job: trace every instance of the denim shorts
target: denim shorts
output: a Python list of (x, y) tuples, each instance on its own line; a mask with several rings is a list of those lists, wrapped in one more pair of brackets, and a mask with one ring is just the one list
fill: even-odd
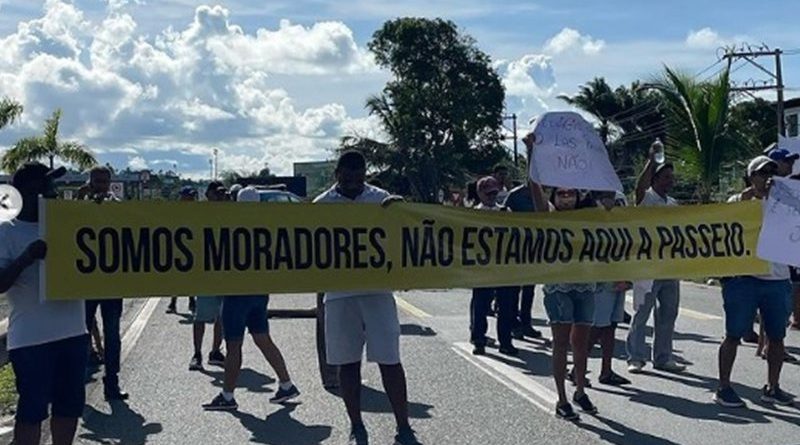
[(760, 312), (762, 325), (768, 338), (777, 340), (785, 338), (787, 324), (791, 306), (792, 288), (790, 280), (766, 280), (746, 276), (729, 278), (722, 281), (722, 293), (725, 316), (726, 336), (739, 339), (752, 330), (756, 312)]
[(624, 317), (625, 293), (611, 289), (602, 289), (595, 294), (594, 305), (593, 326), (600, 328), (612, 326), (615, 323), (623, 323)]
[(38, 345), (9, 350), (9, 356), (16, 378), (16, 388), (19, 395), (16, 416), (17, 421), (24, 423), (40, 423), (49, 417), (50, 406), (54, 417), (81, 418), (84, 409), (86, 368), (88, 357), (88, 335), (78, 336)]
[(226, 341), (243, 341), (246, 328), (251, 335), (266, 334), (269, 332), (267, 314), (268, 296), (260, 295), (258, 296), (228, 296), (224, 297), (222, 305), (222, 314), (223, 336)]
[(562, 292), (558, 291), (552, 292), (545, 292), (544, 304), (549, 320), (549, 324), (579, 324), (592, 325), (594, 316), (594, 293), (590, 292), (575, 291)]
[(220, 316), (221, 312), (222, 297), (216, 296), (198, 296), (196, 300), (196, 306), (194, 318), (194, 323), (215, 323)]

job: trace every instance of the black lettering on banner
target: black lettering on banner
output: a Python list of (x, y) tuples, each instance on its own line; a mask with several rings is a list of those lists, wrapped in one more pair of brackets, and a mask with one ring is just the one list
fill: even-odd
[(451, 266), (454, 260), (454, 230), (450, 227), (443, 227), (439, 230), (438, 243), (439, 266), (446, 267)]
[(712, 240), (712, 244), (713, 256), (718, 258), (726, 256), (724, 251), (720, 249), (719, 245), (723, 240), (723, 236), (718, 232), (722, 229), (724, 229), (723, 224), (719, 223), (714, 223), (711, 225), (713, 237)]
[(139, 229), (139, 237), (137, 241), (133, 235), (133, 231), (129, 228), (123, 228), (120, 236), (122, 247), (122, 272), (150, 272), (151, 268), (151, 245), (155, 242), (151, 240), (150, 228), (144, 227)]
[(523, 252), (526, 264), (537, 264), (541, 263), (545, 244), (545, 233), (543, 229), (538, 228), (534, 230), (527, 228), (525, 230), (525, 238), (523, 244)]
[(596, 232), (597, 232), (597, 238), (598, 242), (596, 258), (598, 262), (607, 262), (611, 261), (611, 256), (612, 250), (616, 247), (611, 235), (607, 230), (602, 228), (598, 228)]
[(428, 266), (437, 266), (436, 251), (437, 245), (435, 240), (433, 223), (436, 221), (427, 219), (423, 221), (423, 238), (421, 251), (418, 263), (418, 265), (423, 267)]
[(333, 245), (333, 237), (330, 231), (325, 228), (317, 228), (314, 233), (314, 247), (316, 267), (323, 270), (330, 268), (333, 264), (334, 260)]
[(480, 265), (488, 265), (491, 260), (491, 249), (487, 238), (491, 238), (493, 235), (493, 230), (489, 227), (482, 227), (478, 232), (478, 242), (482, 250), (482, 254), (479, 252), (476, 256), (477, 263)]
[(337, 269), (348, 269), (352, 267), (352, 259), (350, 247), (351, 243), (350, 231), (345, 228), (337, 227), (333, 229), (334, 247), (334, 267)]
[(76, 262), (76, 266), (79, 272), (86, 274), (93, 273), (97, 267), (97, 257), (94, 251), (87, 245), (87, 241), (96, 241), (96, 235), (94, 230), (88, 227), (81, 227), (76, 234), (76, 244), (86, 258), (85, 259), (78, 259)]
[(689, 245), (686, 250), (686, 256), (689, 258), (696, 258), (698, 254), (698, 250), (697, 237), (699, 235), (697, 227), (693, 225), (686, 225), (685, 231)]
[(414, 227), (413, 229), (406, 227), (402, 227), (402, 267), (418, 267), (419, 249), (419, 227)]
[(561, 236), (563, 240), (564, 249), (559, 255), (559, 260), (563, 263), (568, 263), (572, 261), (573, 253), (572, 239), (575, 237), (575, 233), (568, 229), (561, 229)]
[(745, 246), (744, 235), (744, 228), (739, 222), (735, 222), (731, 224), (731, 250), (733, 254), (738, 257), (743, 256), (746, 250)]
[(115, 229), (106, 227), (101, 229), (98, 234), (99, 267), (102, 272), (107, 273), (114, 273), (118, 271), (120, 263), (120, 256), (117, 254), (120, 243), (119, 234)]
[(699, 249), (700, 256), (704, 258), (709, 258), (712, 254), (712, 248), (710, 239), (711, 233), (711, 227), (704, 224), (698, 225), (698, 231), (700, 235), (703, 247)]
[(366, 269), (369, 265), (366, 258), (362, 255), (367, 252), (368, 248), (366, 241), (361, 239), (367, 236), (368, 232), (367, 228), (363, 227), (356, 227), (352, 229), (353, 237), (353, 241), (354, 249), (353, 247), (354, 267), (357, 269)]
[(673, 244), (674, 240), (671, 230), (667, 227), (663, 226), (657, 226), (656, 230), (659, 237), (659, 242), (658, 259), (665, 259), (664, 252)]
[(501, 264), (502, 260), (502, 255), (504, 248), (503, 242), (505, 238), (505, 234), (508, 233), (508, 227), (495, 227), (494, 231), (497, 236), (496, 245), (496, 249), (495, 264)]
[[(274, 265), (274, 270), (279, 270), (283, 267), (287, 270), (293, 270), (293, 260), (291, 244), (291, 239), (288, 230), (282, 227), (277, 230), (276, 236)], [(348, 261), (348, 268), (350, 265)]]
[(583, 229), (584, 242), (581, 251), (579, 258), (579, 262), (593, 262), (594, 260), (595, 243), (594, 236), (591, 230), (587, 229)]
[(461, 260), (463, 266), (474, 266), (476, 263), (475, 259), (470, 258), (469, 253), (474, 247), (474, 242), (470, 241), (470, 236), (476, 234), (478, 230), (476, 227), (470, 227), (468, 226), (463, 228), (463, 233), (461, 251)]
[(558, 261), (561, 242), (558, 230), (549, 227), (546, 231), (546, 240), (544, 252), (544, 261), (550, 264), (552, 264)]
[(386, 232), (381, 228), (375, 227), (370, 230), (369, 235), (370, 244), (375, 252), (370, 258), (370, 266), (376, 269), (384, 267), (386, 263), (386, 253), (382, 243), (386, 238)]
[(638, 250), (637, 255), (637, 261), (641, 261), (645, 256), (648, 260), (652, 260), (652, 239), (647, 229), (643, 227), (639, 227), (639, 234), (642, 241)]
[(187, 242), (193, 239), (193, 233), (189, 228), (181, 227), (175, 231), (175, 245), (178, 251), (182, 254), (182, 258), (177, 256), (175, 259), (175, 268), (181, 272), (189, 272), (192, 268), (194, 264), (194, 257), (192, 252), (187, 245)]
[(673, 259), (680, 257), (681, 258), (685, 258), (684, 252), (685, 248), (685, 238), (682, 230), (680, 226), (676, 225), (672, 227), (674, 238), (674, 242), (671, 250), (671, 254)]
[(627, 245), (626, 249), (624, 253), (624, 257), (625, 261), (630, 261), (632, 253), (634, 246), (634, 240), (632, 235), (629, 229), (625, 228), (626, 229), (622, 229), (625, 237), (627, 241)]
[(258, 271), (263, 270), (272, 270), (272, 260), (271, 247), (272, 239), (270, 231), (264, 228), (253, 228), (253, 254), (254, 252), (253, 265), (254, 269)]
[(204, 269), (207, 271), (229, 271), (231, 267), (230, 229), (224, 227), (219, 229), (219, 238), (215, 238), (215, 232), (214, 228), (204, 228)]
[(252, 269), (253, 255), (252, 249), (253, 245), (253, 242), (250, 229), (238, 227), (232, 231), (232, 259), (233, 267), (239, 271), (246, 271)]
[(295, 256), (295, 260), (294, 262), (295, 270), (305, 270), (310, 268), (313, 263), (312, 256), (313, 255), (312, 236), (311, 232), (307, 229), (302, 227), (294, 228)]
[(507, 264), (512, 263), (513, 258), (513, 264), (521, 264), (520, 247), (520, 238), (521, 236), (519, 228), (514, 227), (510, 229), (508, 241), (507, 245), (505, 249), (505, 256), (503, 264)]
[(153, 266), (156, 271), (162, 273), (168, 272), (172, 267), (174, 254), (173, 249), (172, 236), (172, 232), (168, 229), (164, 227), (158, 227), (153, 231), (152, 238), (153, 251), (152, 252)]

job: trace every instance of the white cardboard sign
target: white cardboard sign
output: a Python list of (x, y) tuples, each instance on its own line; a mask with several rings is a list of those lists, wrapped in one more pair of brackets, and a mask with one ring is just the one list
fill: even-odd
[(762, 259), (772, 262), (800, 267), (800, 181), (783, 178), (774, 178), (774, 182), (771, 188), (764, 210), (764, 218), (757, 248), (757, 255)]
[(575, 112), (549, 112), (539, 116), (536, 120), (533, 132), (535, 142), (529, 174), (532, 181), (548, 186), (603, 191), (622, 191), (622, 185), (609, 159), (607, 150), (592, 125)]

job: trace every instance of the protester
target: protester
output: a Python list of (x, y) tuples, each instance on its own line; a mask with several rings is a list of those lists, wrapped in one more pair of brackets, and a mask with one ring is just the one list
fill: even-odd
[[(556, 409), (556, 416), (566, 420), (575, 420), (579, 419), (567, 397), (565, 385), (567, 374), (567, 353), (571, 344), (573, 350), (574, 374), (576, 389), (572, 399), (586, 413), (593, 414), (598, 411), (585, 392), (587, 386), (586, 373), (588, 357), (589, 335), (594, 313), (594, 294), (597, 289), (596, 283), (561, 283), (544, 285), (544, 305), (548, 316), (553, 338), (552, 371), (558, 394)], [(555, 211), (570, 211), (581, 207), (579, 190), (564, 188), (553, 188), (549, 201)], [(539, 183), (529, 182), (535, 208), (540, 212), (550, 210)]]
[[(743, 276), (724, 278), (722, 284), (723, 307), (725, 314), (726, 336), (719, 349), (719, 386), (713, 397), (715, 402), (726, 407), (742, 407), (746, 405), (731, 386), (731, 374), (740, 339), (751, 327), (757, 310), (760, 314), (762, 326), (768, 339), (767, 356), (768, 374), (767, 383), (762, 390), (761, 400), (766, 403), (789, 405), (794, 403), (793, 397), (780, 388), (779, 380), (784, 358), (784, 340), (788, 315), (788, 303), (791, 297), (790, 275), (788, 266), (772, 263), (770, 274), (762, 276)], [(768, 195), (771, 178), (777, 173), (779, 167), (776, 162), (765, 156), (758, 156), (749, 163), (747, 172), (752, 188), (748, 194), (753, 199), (765, 200)], [(741, 193), (730, 197), (729, 202), (737, 202), (749, 199)]]
[(498, 164), (494, 166), (492, 175), (499, 185), (500, 189), (498, 193), (497, 202), (501, 203), (504, 202), (508, 195), (511, 184), (511, 179), (509, 169), (507, 165), (503, 164)]
[[(190, 186), (183, 186), (179, 192), (179, 201), (196, 201), (198, 196), (197, 190)], [(172, 297), (167, 308), (167, 313), (177, 313), (177, 297)], [(196, 305), (195, 297), (191, 296), (189, 297), (188, 309), (190, 313), (195, 313)], [(222, 186), (222, 182), (214, 181), (215, 187)]]
[[(108, 298), (86, 300), (86, 321), (88, 333), (97, 330), (95, 315), (99, 306), (102, 319), (104, 346), (104, 354), (103, 359), (105, 376), (103, 377), (104, 393), (106, 400), (126, 400), (130, 396), (120, 389), (119, 381), (121, 345), (120, 324), (123, 306), (122, 298)], [(91, 169), (89, 173), (89, 190), (84, 199), (91, 200), (98, 203), (107, 202), (116, 202), (120, 200), (110, 192), (111, 172), (107, 167), (99, 166)]]
[[(516, 290), (518, 296), (521, 292), (517, 318), (518, 320), (518, 325), (511, 334), (516, 338), (521, 339), (525, 337), (534, 338), (541, 338), (542, 334), (539, 330), (535, 329), (532, 324), (532, 313), (535, 291), (535, 285), (531, 284), (522, 286)], [(531, 198), (530, 189), (527, 184), (523, 184), (516, 187), (511, 190), (502, 205), (513, 212), (535, 212), (532, 196)], [(526, 146), (527, 152), (527, 159), (531, 159), (533, 144), (533, 134), (531, 133), (523, 137), (523, 142)]]
[(65, 173), (63, 167), (53, 171), (41, 163), (26, 163), (14, 173), (11, 183), (22, 194), (23, 206), (21, 212), (15, 220), (0, 222), (0, 293), (5, 294), (11, 308), (7, 339), (7, 348), (15, 376), (18, 396), (13, 442), (18, 445), (40, 444), (41, 438), (41, 423), (52, 413), (50, 424), (52, 443), (60, 445), (72, 443), (85, 404), (85, 391), (84, 384), (89, 340), (86, 329), (84, 301), (43, 301), (39, 299), (40, 280), (38, 262), (45, 258), (47, 250), (45, 242), (39, 239), (38, 195), (50, 200), (58, 197), (53, 180)]
[(800, 154), (794, 153), (790, 153), (788, 150), (775, 148), (769, 152), (768, 157), (777, 164), (776, 176), (783, 177), (788, 177), (792, 175), (794, 164), (800, 156)]
[[(245, 330), (249, 331), (255, 344), (278, 377), (279, 387), (275, 394), (269, 401), (276, 404), (284, 403), (299, 396), (300, 392), (290, 378), (283, 355), (270, 336), (267, 312), (269, 297), (265, 295), (243, 295), (239, 296), (225, 296), (221, 305), (222, 326), (227, 352), (222, 392), (209, 403), (202, 406), (207, 410), (237, 410), (238, 405), (234, 397), (234, 392), (242, 364), (242, 349)], [(237, 202), (260, 202), (258, 191), (252, 187), (245, 187), (238, 194)]]
[[(377, 290), (370, 292), (327, 292), (325, 296), (325, 331), (327, 360), (329, 364), (340, 367), (340, 389), (351, 424), (349, 443), (353, 445), (363, 445), (368, 443), (368, 434), (362, 418), (361, 407), (361, 362), (365, 346), (368, 361), (378, 363), (384, 387), (392, 407), (397, 426), (395, 443), (399, 445), (414, 445), (419, 444), (409, 423), (406, 376), (401, 361), (399, 348), (400, 328), (394, 296), (390, 290)], [(315, 199), (314, 203), (350, 203), (387, 205), (399, 199), (379, 188), (366, 184), (366, 160), (359, 152), (347, 151), (340, 156), (335, 170), (336, 184)]]
[[(672, 348), (675, 323), (679, 312), (680, 294), (680, 282), (676, 280), (653, 280), (634, 283), (634, 306), (635, 314), (630, 324), (626, 345), (629, 366), (628, 371), (632, 373), (641, 373), (649, 356), (645, 339), (648, 319), (655, 308), (654, 325), (654, 336), (652, 352), (653, 365), (655, 369), (675, 373), (684, 371), (686, 367), (674, 361)], [(654, 206), (678, 206), (677, 201), (668, 195), (674, 185), (674, 166), (670, 163), (655, 163), (656, 147), (651, 147), (650, 155), (638, 179), (636, 189), (636, 205), (641, 207)]]
[[(208, 365), (219, 366), (225, 366), (225, 355), (221, 352), (222, 334), (221, 311), (222, 297), (216, 296), (197, 297), (193, 325), (193, 340), (194, 352), (189, 365), (189, 371), (203, 370), (202, 353), (202, 347), (206, 324), (213, 324), (213, 333), (212, 348), (208, 357)], [(229, 195), (219, 182), (211, 182), (207, 188), (206, 193), (207, 200), (211, 202), (226, 201)]]
[[(486, 332), (488, 328), (487, 317), (493, 300), (497, 300), (498, 305), (497, 316), (497, 333), (499, 345), (499, 352), (506, 355), (515, 356), (520, 352), (512, 345), (512, 330), (516, 326), (519, 289), (518, 287), (486, 287), (473, 289), (470, 307), (470, 325), (471, 341), (474, 346), (473, 355), (484, 355), (487, 344)], [(487, 176), (477, 181), (477, 193), (480, 201), (475, 210), (496, 211), (502, 211), (506, 209), (497, 203), (500, 185), (493, 176)]]
[(230, 201), (237, 201), (238, 193), (243, 188), (242, 185), (238, 184), (232, 184), (228, 192), (228, 196)]

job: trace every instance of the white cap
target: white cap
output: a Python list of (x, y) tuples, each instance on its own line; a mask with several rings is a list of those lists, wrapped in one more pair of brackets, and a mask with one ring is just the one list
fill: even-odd
[(777, 168), (777, 164), (771, 159), (767, 156), (762, 155), (757, 157), (750, 161), (747, 168), (747, 172), (748, 178), (768, 165), (772, 165)]
[(237, 202), (260, 202), (260, 197), (258, 191), (254, 188), (249, 186), (244, 188), (243, 188), (238, 192), (237, 197)]

